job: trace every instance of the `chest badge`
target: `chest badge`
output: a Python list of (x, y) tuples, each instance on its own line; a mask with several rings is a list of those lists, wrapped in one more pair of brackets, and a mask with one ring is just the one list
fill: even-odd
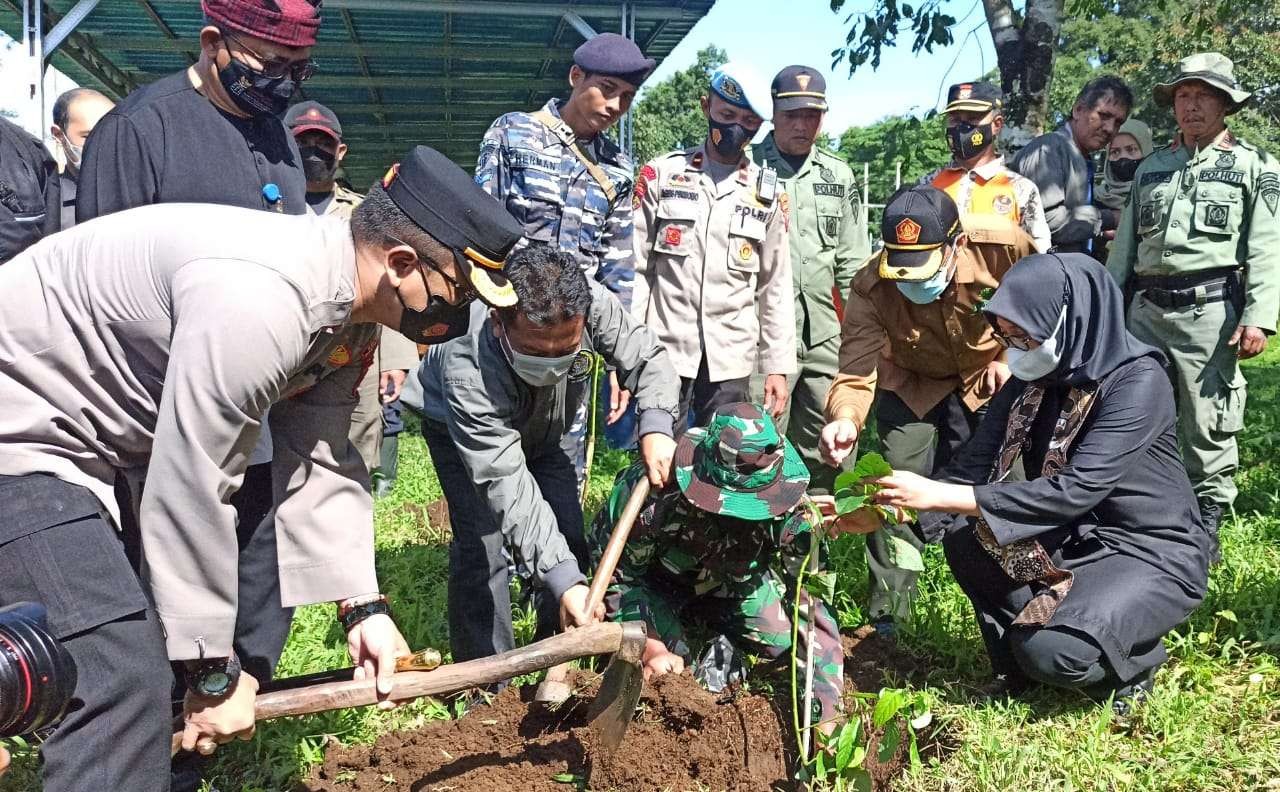
[(348, 365), (351, 361), (352, 357), (351, 352), (346, 345), (339, 345), (331, 351), (327, 359), (327, 364), (332, 367), (338, 368)]
[(993, 207), (996, 213), (1003, 214), (1010, 214), (1013, 210), (1013, 200), (1009, 195), (1001, 194), (995, 197), (993, 201)]
[(819, 170), (822, 180), (828, 182), (835, 182), (835, 174), (828, 166), (820, 166)]
[(753, 247), (750, 243), (744, 242), (741, 246), (739, 252), (739, 257), (741, 261), (746, 262), (750, 260), (753, 252)]
[(675, 225), (666, 227), (664, 234), (664, 243), (669, 246), (676, 247), (682, 243), (683, 229)]
[(1205, 210), (1205, 222), (1206, 226), (1214, 228), (1226, 228), (1228, 223), (1229, 213), (1229, 209), (1227, 205), (1223, 204), (1208, 204)]
[(1229, 169), (1235, 166), (1236, 155), (1230, 152), (1224, 152), (1216, 159), (1215, 167), (1219, 169)]

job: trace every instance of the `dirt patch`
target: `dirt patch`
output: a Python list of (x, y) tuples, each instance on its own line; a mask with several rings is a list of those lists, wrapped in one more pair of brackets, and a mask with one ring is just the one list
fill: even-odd
[(903, 649), (896, 641), (879, 636), (871, 625), (865, 625), (850, 633), (845, 633), (841, 636), (845, 659), (846, 687), (860, 692), (877, 693), (886, 683), (886, 679), (910, 680), (918, 676), (924, 667), (924, 661)]
[[(374, 746), (333, 747), (302, 788), (314, 792), (348, 792), (366, 790), (456, 791), (563, 792), (582, 787), (590, 772), (590, 732), (585, 726), (590, 693), (552, 712), (524, 701), (519, 690), (507, 689), (488, 706), (474, 710), (461, 720), (434, 722), (414, 732), (383, 735)], [(635, 719), (613, 761), (592, 773), (592, 789), (618, 792), (704, 789), (749, 792), (788, 788), (789, 773), (783, 747), (786, 743), (777, 713), (767, 698), (744, 695), (720, 702), (686, 675), (660, 678), (646, 688)]]

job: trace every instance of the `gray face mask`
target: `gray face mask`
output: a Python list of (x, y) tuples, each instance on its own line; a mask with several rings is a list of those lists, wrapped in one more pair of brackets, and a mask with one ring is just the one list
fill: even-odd
[(1007, 349), (1006, 356), (1010, 371), (1017, 378), (1024, 381), (1034, 381), (1047, 376), (1057, 369), (1064, 351), (1060, 348), (1061, 336), (1067, 314), (1067, 306), (1064, 304), (1058, 323), (1049, 339), (1040, 344), (1036, 349), (1027, 351), (1011, 348)]
[(61, 145), (66, 156), (67, 166), (73, 170), (78, 170), (81, 163), (83, 151), (83, 146), (77, 146), (63, 140)]
[(525, 354), (513, 349), (507, 339), (507, 331), (504, 326), (499, 342), (514, 372), (527, 384), (533, 387), (545, 387), (553, 385), (568, 376), (577, 355), (577, 351), (557, 357), (544, 357)]

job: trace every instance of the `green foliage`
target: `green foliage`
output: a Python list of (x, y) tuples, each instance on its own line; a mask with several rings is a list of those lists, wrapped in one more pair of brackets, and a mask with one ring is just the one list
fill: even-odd
[(633, 106), (634, 122), (634, 160), (641, 164), (672, 150), (691, 147), (701, 142), (707, 134), (707, 124), (700, 108), (700, 98), (707, 92), (711, 72), (727, 61), (727, 53), (711, 44), (699, 52), (693, 65), (652, 86), (646, 88), (641, 97)]
[[(902, 185), (912, 184), (949, 162), (951, 157), (945, 138), (945, 117), (938, 113), (921, 119), (911, 116), (888, 118), (865, 127), (850, 127), (841, 136), (837, 152), (853, 165), (856, 176), (861, 180), (863, 163), (869, 163), (869, 194), (873, 203), (884, 203), (895, 189), (895, 165), (900, 162)], [(878, 237), (878, 217), (871, 217), (868, 224)]]
[[(873, 70), (879, 67), (883, 48), (895, 46), (900, 29), (904, 27), (913, 35), (912, 52), (917, 53), (922, 50), (932, 54), (934, 46), (948, 46), (954, 41), (951, 28), (956, 22), (955, 18), (941, 11), (942, 0), (925, 0), (918, 6), (891, 0), (877, 0), (866, 14), (855, 11), (845, 17), (844, 24), (850, 26), (845, 46), (832, 51), (832, 69), (847, 59), (849, 76), (869, 60)], [(831, 11), (838, 12), (844, 8), (847, 0), (830, 0)]]
[(882, 688), (878, 694), (857, 694), (849, 699), (850, 710), (848, 720), (829, 736), (819, 736), (817, 754), (801, 769), (802, 780), (808, 781), (811, 787), (833, 790), (872, 790), (872, 779), (865, 765), (874, 750), (876, 762), (883, 764), (892, 761), (901, 747), (905, 736), (912, 769), (921, 767), (918, 745), (918, 731), (933, 722), (928, 697), (924, 692), (895, 688)]

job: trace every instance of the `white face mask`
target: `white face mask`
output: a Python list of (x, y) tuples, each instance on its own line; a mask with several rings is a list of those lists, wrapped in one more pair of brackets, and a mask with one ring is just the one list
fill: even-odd
[(1051, 374), (1059, 365), (1063, 352), (1060, 348), (1060, 339), (1067, 314), (1067, 307), (1064, 303), (1060, 317), (1054, 330), (1050, 337), (1033, 350), (1025, 351), (1010, 347), (1005, 354), (1012, 375), (1023, 381), (1035, 381)]
[(83, 150), (83, 146), (78, 146), (71, 144), (64, 139), (62, 142), (62, 147), (66, 156), (67, 166), (74, 170), (79, 168), (81, 162)]

